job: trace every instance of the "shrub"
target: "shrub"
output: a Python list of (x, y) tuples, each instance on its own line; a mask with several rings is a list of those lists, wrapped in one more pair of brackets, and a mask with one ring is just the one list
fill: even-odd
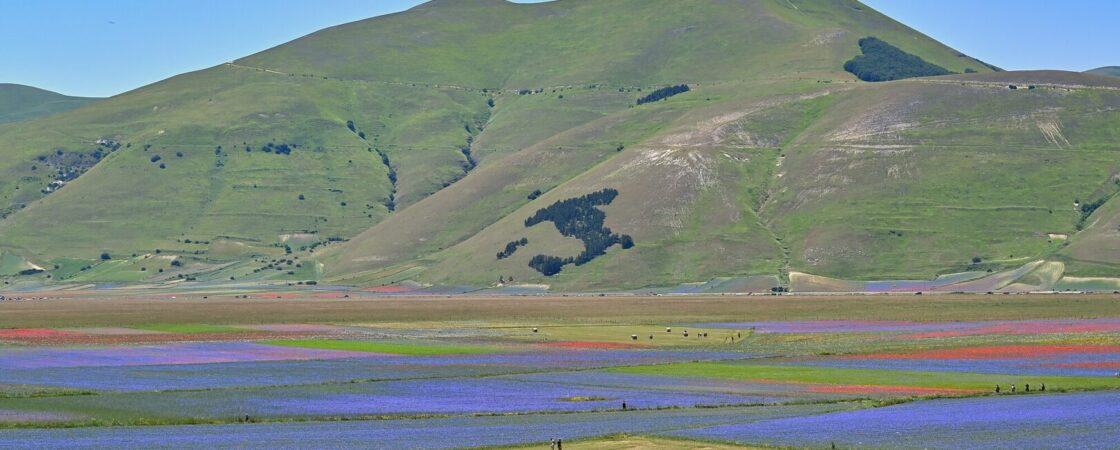
[(154, 163), (159, 161), (162, 159), (160, 155), (152, 155), (150, 158), (150, 162)]
[(107, 252), (103, 252), (102, 254), (101, 252), (100, 259), (103, 260), (109, 260), (111, 259), (111, 255)]
[(620, 244), (623, 249), (628, 249), (634, 247), (634, 242), (631, 236), (627, 235), (622, 235), (620, 239)]

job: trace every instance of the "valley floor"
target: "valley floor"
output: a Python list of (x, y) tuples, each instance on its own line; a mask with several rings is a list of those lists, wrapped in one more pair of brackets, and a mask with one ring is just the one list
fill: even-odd
[(559, 437), (569, 449), (800, 447), (811, 448), (1106, 448), (1120, 436), (1106, 421), (1120, 413), (1120, 295), (953, 295), (393, 297), (358, 291), (213, 292), (175, 293), (136, 290), (42, 292), (0, 302), (0, 441), (8, 448), (291, 448), (542, 448)]

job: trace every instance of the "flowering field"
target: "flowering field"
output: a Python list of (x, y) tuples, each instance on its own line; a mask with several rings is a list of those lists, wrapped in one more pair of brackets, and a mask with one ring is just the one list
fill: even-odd
[(985, 321), (973, 322), (922, 322), (900, 321), (860, 321), (838, 320), (766, 322), (703, 323), (696, 326), (711, 328), (734, 329), (750, 329), (763, 333), (900, 333), (904, 339), (923, 339), (997, 334), (1004, 335), (1020, 335), (1066, 333), (1120, 333), (1120, 319), (1079, 319), (1072, 320)]
[(845, 447), (979, 449), (995, 448), (1008, 449), (1113, 449), (1120, 440), (1120, 429), (1107, 425), (1108, 421), (1120, 415), (1120, 392), (986, 397), (969, 399), (931, 400), (887, 407), (733, 424), (671, 432), (671, 435), (747, 443), (800, 447), (824, 447), (834, 444)]
[(96, 327), (0, 329), (0, 440), (5, 448), (80, 447), (96, 448), (193, 447), (278, 448), (315, 442), (321, 447), (450, 448), (541, 443), (556, 435), (575, 440), (624, 433), (778, 446), (822, 446), (967, 448), (1048, 447), (1069, 442), (1085, 442), (1086, 449), (1115, 438), (1101, 420), (1115, 416), (1120, 386), (1120, 318), (1056, 318), (978, 321), (866, 320), (745, 321), (733, 316), (710, 321), (654, 322), (509, 322), (263, 323), (239, 325), (168, 324)]
[(796, 406), (711, 408), (688, 410), (635, 411), (624, 413), (602, 412), (578, 414), (538, 414), (511, 416), (461, 416), (438, 418), (356, 421), (299, 422), (131, 427), (89, 427), (65, 429), (21, 429), (1, 431), (6, 448), (31, 449), (66, 447), (88, 449), (119, 448), (210, 448), (269, 449), (296, 447), (397, 449), (443, 449), (535, 443), (543, 449), (552, 437), (563, 437), (566, 443), (578, 438), (608, 435), (624, 430), (634, 433), (647, 433), (730, 423), (747, 423), (761, 420), (821, 413), (844, 409), (835, 405), (794, 405)]

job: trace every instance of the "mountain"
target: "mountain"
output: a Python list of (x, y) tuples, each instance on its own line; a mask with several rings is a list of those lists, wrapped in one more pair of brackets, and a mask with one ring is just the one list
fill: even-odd
[[(1115, 256), (1077, 254), (1078, 228), (1113, 239), (1095, 223), (1112, 208), (1120, 85), (1098, 77), (1062, 72), (999, 72), (851, 0), (775, 1), (568, 0), (518, 5), (501, 0), (435, 0), (405, 12), (333, 27), (231, 63), (175, 77), (77, 110), (0, 129), (5, 158), (0, 163), (0, 256), (45, 268), (54, 282), (131, 281), (251, 282), (273, 280), (483, 287), (510, 281), (567, 290), (639, 288), (735, 277), (769, 288), (794, 272), (853, 279), (930, 278), (942, 273), (1012, 268), (1038, 258), (1060, 259), (1071, 272), (1104, 273), (1120, 265)], [(844, 70), (858, 56), (860, 78), (879, 80), (946, 71), (957, 75), (869, 83)], [(1082, 206), (1104, 202), (1086, 215)]]
[(1085, 71), (1088, 73), (1100, 75), (1113, 76), (1120, 76), (1120, 66), (1107, 66)]
[(96, 98), (73, 97), (25, 85), (0, 83), (0, 124), (22, 121), (75, 109), (97, 100)]

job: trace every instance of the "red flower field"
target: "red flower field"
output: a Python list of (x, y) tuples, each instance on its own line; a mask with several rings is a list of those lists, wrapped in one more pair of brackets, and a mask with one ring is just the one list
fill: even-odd
[(1120, 345), (1006, 345), (1002, 346), (984, 346), (928, 350), (898, 353), (882, 353), (850, 356), (844, 358), (851, 359), (902, 359), (967, 360), (1000, 359), (1019, 359), (1042, 358), (1061, 355), (1082, 354), (1097, 354), (1120, 353)]

